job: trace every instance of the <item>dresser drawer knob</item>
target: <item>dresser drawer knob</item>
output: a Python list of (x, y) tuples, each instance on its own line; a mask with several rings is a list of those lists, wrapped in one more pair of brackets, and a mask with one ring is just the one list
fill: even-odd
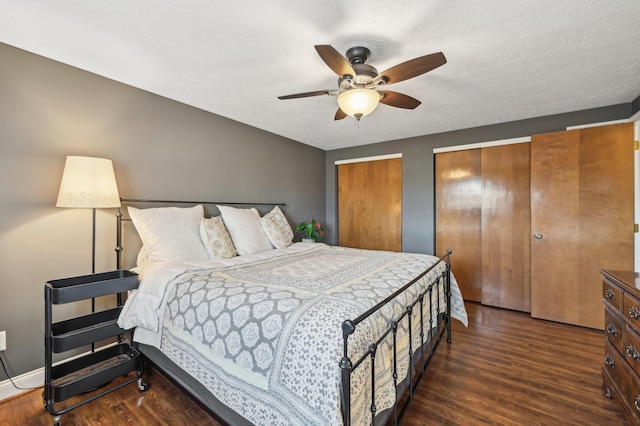
[(634, 306), (633, 305), (630, 309), (629, 307), (629, 316), (634, 319), (640, 319), (640, 309), (639, 309)]
[(612, 289), (611, 288), (607, 288), (605, 291), (605, 297), (607, 297), (609, 299), (614, 299), (615, 295)]
[(640, 395), (636, 395), (634, 403), (636, 410), (640, 411)]
[(612, 323), (608, 323), (606, 328), (607, 332), (613, 336), (617, 336), (618, 335), (618, 331), (614, 324)]
[(615, 363), (613, 359), (609, 353), (605, 354), (605, 364), (610, 367), (613, 368), (615, 368)]
[(640, 359), (640, 354), (635, 347), (631, 344), (628, 344), (626, 348), (627, 356), (634, 359), (634, 360), (639, 361)]

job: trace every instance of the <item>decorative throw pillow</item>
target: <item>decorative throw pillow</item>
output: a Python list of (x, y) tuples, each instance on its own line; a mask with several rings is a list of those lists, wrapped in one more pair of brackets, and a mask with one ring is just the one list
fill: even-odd
[(200, 233), (203, 242), (211, 259), (226, 259), (231, 258), (237, 255), (236, 250), (229, 234), (224, 224), (222, 217), (218, 216), (217, 217), (207, 218), (203, 219), (200, 226)]
[(168, 207), (140, 209), (129, 206), (128, 211), (133, 222), (147, 251), (150, 260), (154, 262), (167, 260), (184, 261), (196, 261), (210, 259), (200, 236), (200, 224), (204, 216), (204, 211), (202, 205), (198, 205), (191, 208)]
[(272, 245), (276, 248), (282, 248), (287, 247), (292, 244), (294, 233), (289, 223), (281, 210), (278, 206), (275, 206), (273, 210), (259, 219), (265, 233)]
[(262, 228), (259, 221), (260, 217), (258, 212), (255, 208), (247, 209), (242, 209), (219, 205), (216, 207), (220, 210), (225, 225), (230, 235), (238, 255), (245, 255), (269, 250), (273, 248)]

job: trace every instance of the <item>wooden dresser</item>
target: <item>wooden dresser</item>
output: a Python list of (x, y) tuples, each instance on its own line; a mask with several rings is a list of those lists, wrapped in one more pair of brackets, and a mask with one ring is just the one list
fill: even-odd
[(605, 339), (604, 364), (602, 368), (603, 389), (607, 397), (616, 399), (620, 402), (634, 424), (640, 425), (640, 275), (634, 272), (602, 270), (603, 280), (603, 297), (605, 308)]

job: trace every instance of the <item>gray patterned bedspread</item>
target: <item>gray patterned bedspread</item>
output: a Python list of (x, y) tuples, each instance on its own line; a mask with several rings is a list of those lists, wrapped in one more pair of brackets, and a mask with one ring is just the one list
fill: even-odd
[[(359, 250), (321, 245), (311, 250), (259, 261), (245, 265), (192, 271), (177, 276), (168, 288), (161, 349), (175, 362), (201, 382), (221, 401), (257, 425), (341, 425), (338, 362), (342, 355), (341, 323), (346, 319), (353, 319), (429, 267), (437, 258), (428, 255)], [(391, 317), (398, 317), (417, 290), (413, 290), (407, 295), (401, 295), (357, 331), (350, 343), (350, 356), (355, 359), (362, 354), (372, 337), (380, 334)], [(379, 351), (376, 382), (378, 386), (376, 405), (379, 411), (392, 406), (395, 397), (390, 368), (379, 368), (391, 364), (391, 353), (384, 345)], [(353, 377), (352, 424), (369, 424), (368, 366)], [(452, 279), (452, 316), (466, 323), (466, 312), (457, 284)], [(399, 334), (399, 341), (404, 342), (403, 352), (409, 351), (406, 325)], [(408, 370), (408, 356), (400, 357), (400, 372)], [(439, 305), (442, 312), (445, 308), (444, 293), (441, 288)], [(427, 279), (437, 276), (435, 270), (417, 287), (423, 289)], [(438, 301), (434, 300), (431, 315), (435, 315)], [(424, 312), (430, 317), (428, 303)]]

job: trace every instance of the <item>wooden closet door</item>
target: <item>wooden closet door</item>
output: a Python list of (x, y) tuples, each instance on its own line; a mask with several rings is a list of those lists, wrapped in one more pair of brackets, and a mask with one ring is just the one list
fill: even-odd
[(531, 262), (532, 316), (572, 324), (601, 329), (604, 323), (604, 312), (602, 306), (600, 269), (633, 270), (633, 125), (629, 123), (585, 129), (552, 133), (533, 136), (531, 146), (531, 199), (532, 217)]
[(532, 136), (531, 149), (531, 227), (532, 317), (571, 323), (579, 322), (577, 303), (570, 302), (580, 289), (578, 273), (579, 255), (579, 154), (580, 134), (578, 130), (573, 130)]
[(338, 196), (339, 246), (378, 250), (402, 251), (402, 158), (396, 158), (392, 159), (342, 164), (338, 166)]
[(477, 149), (440, 153), (435, 157), (436, 205), (436, 255), (441, 256), (449, 249), (453, 249), (453, 254), (451, 259), (452, 271), (460, 287), (464, 299), (480, 302), (482, 297), (482, 273), (481, 219), (482, 197), (481, 162), (481, 151)]
[(530, 238), (530, 142), (482, 148), (481, 160), (482, 180), (482, 304), (527, 312), (531, 312)]

